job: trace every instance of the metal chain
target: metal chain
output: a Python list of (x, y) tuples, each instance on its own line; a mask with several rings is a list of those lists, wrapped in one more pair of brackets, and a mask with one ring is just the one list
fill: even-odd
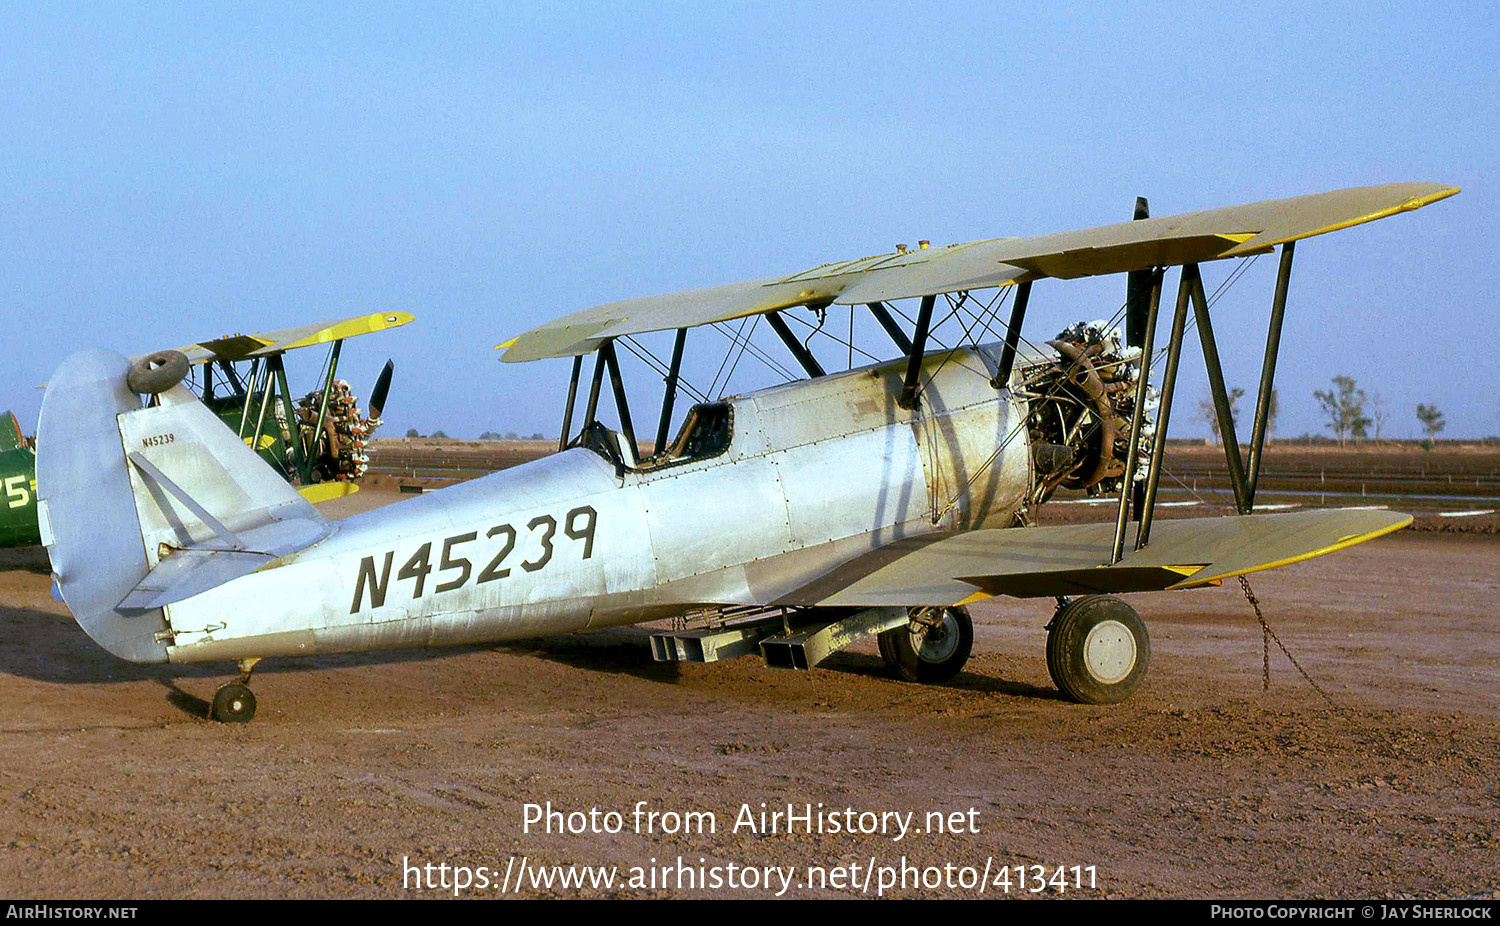
[[(1270, 627), (1261, 610), (1259, 602), (1245, 576), (1241, 575), (1238, 580), (1246, 598), (1252, 607), (1263, 630), (1263, 684), (1269, 690), (1269, 646), (1265, 641), (1274, 639), (1277, 645), (1305, 680), (1355, 732), (1368, 732), (1355, 717), (1338, 704), (1323, 688), (1316, 683)], [(1371, 738), (1370, 745), (1389, 758), (1399, 760), (1403, 758), (1398, 751), (1378, 735)]]
[(1262, 619), (1263, 629), (1263, 692), (1269, 692), (1270, 687), (1269, 651), (1270, 639), (1269, 629)]
[[(1353, 719), (1322, 687), (1317, 684), (1270, 627), (1263, 614), (1258, 599), (1254, 594), (1247, 578), (1242, 574), (1238, 580), (1246, 599), (1250, 603), (1263, 630), (1263, 640), (1274, 639), (1277, 645), (1309, 685), (1329, 703), (1339, 714), (1352, 723)], [(1269, 691), (1269, 645), (1264, 647), (1263, 681), (1265, 688)]]

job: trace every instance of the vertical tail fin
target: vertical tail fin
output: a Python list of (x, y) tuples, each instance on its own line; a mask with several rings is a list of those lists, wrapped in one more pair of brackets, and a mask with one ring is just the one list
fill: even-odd
[(24, 440), (18, 419), (12, 412), (6, 411), (0, 418), (0, 452), (19, 449), (24, 446)]
[(166, 605), (255, 570), (326, 537), (333, 529), (329, 522), (181, 385), (161, 391), (158, 404), (146, 408), (126, 383), (130, 362), (108, 351), (85, 351), (67, 358), (49, 383), (40, 415), (37, 467), (39, 520), (61, 594), (82, 628), (113, 654), (137, 662), (166, 662), (172, 634)]

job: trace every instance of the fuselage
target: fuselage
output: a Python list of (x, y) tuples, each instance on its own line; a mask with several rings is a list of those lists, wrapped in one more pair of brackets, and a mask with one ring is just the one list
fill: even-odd
[(389, 649), (503, 640), (646, 621), (712, 605), (806, 603), (798, 594), (821, 575), (899, 538), (1011, 524), (1033, 479), (1023, 402), (993, 385), (995, 350), (985, 347), (930, 354), (924, 359), (922, 403), (914, 412), (897, 406), (904, 364), (887, 364), (789, 384), (727, 400), (712, 413), (729, 416), (727, 442), (680, 441), (683, 453), (637, 463), (581, 446), (488, 476), (345, 519), (332, 536), (278, 564), (166, 607), (172, 662)]

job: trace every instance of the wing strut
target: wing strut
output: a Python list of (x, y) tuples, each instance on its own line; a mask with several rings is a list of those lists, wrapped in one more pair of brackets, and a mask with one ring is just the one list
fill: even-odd
[(1126, 463), (1125, 476), (1121, 486), (1115, 533), (1110, 562), (1111, 566), (1118, 563), (1123, 555), (1128, 512), (1137, 484), (1135, 473), (1139, 463), (1140, 437), (1144, 423), (1152, 356), (1164, 271), (1159, 269), (1149, 272), (1146, 281), (1146, 301), (1142, 307), (1144, 330), (1137, 346), (1141, 347), (1140, 364)]
[(1230, 481), (1235, 497), (1237, 514), (1249, 514), (1245, 471), (1212, 325), (1200, 276), (1195, 274), (1192, 279), (1191, 294), (1205, 367), (1215, 408), (1220, 435), (1223, 445)]
[[(1226, 461), (1238, 513), (1245, 516), (1252, 512), (1270, 414), (1275, 372), (1295, 245), (1291, 241), (1283, 244), (1270, 319), (1247, 467), (1241, 455), (1198, 264), (1183, 264), (1168, 349), (1167, 365), (1162, 384), (1159, 411), (1135, 545), (1138, 550), (1148, 545), (1164, 452), (1189, 303), (1193, 308), (1220, 432), (1225, 444)], [(1127, 466), (1127, 487), (1136, 463), (1137, 441), (1149, 369), (1161, 283), (1160, 271), (1154, 279), (1142, 356), (1143, 370), (1138, 385), (1137, 402)], [(1122, 486), (1111, 564), (1121, 561), (1125, 528), (1127, 488)]]
[(1142, 513), (1137, 532), (1135, 549), (1139, 550), (1148, 543), (1165, 449), (1165, 443), (1176, 380), (1180, 361), (1190, 294), (1194, 281), (1201, 287), (1198, 264), (1184, 264), (1181, 272), (1173, 321), (1169, 342), (1167, 365), (1162, 382), (1157, 421)]
[(913, 410), (919, 405), (918, 391), (918, 380), (936, 296), (927, 295), (922, 297), (917, 320), (915, 334), (910, 352), (903, 388), (897, 403), (902, 409)]
[(591, 378), (590, 390), (583, 418), (584, 428), (595, 421), (605, 365), (602, 347), (596, 355)]
[(1247, 511), (1253, 504), (1262, 458), (1263, 447), (1268, 428), (1276, 364), (1295, 245), (1295, 241), (1289, 241), (1282, 246), (1278, 275), (1269, 324), (1263, 365), (1251, 440), (1247, 486)]
[(609, 340), (600, 349), (600, 355), (607, 365), (611, 380), (611, 384), (623, 435), (631, 448), (630, 459), (635, 460), (638, 452), (636, 439), (623, 382), (619, 368), (613, 340)]
[(303, 485), (308, 486), (314, 484), (313, 471), (316, 461), (316, 448), (320, 437), (325, 435), (322, 428), (310, 435), (311, 446), (305, 441), (296, 414), (296, 410), (284, 366), (284, 354), (278, 354), (267, 359), (276, 378), (283, 405), (282, 416), (289, 424), (283, 435), (285, 447), (291, 463)]
[(677, 329), (671, 361), (666, 379), (664, 396), (653, 455), (659, 454), (665, 449), (677, 391), (681, 362), (688, 328), (683, 327)]
[[(329, 358), (327, 378), (324, 382), (316, 423), (311, 435), (311, 446), (306, 448), (302, 458), (303, 471), (300, 475), (304, 484), (312, 484), (311, 472), (314, 461), (314, 452), (322, 435), (335, 379), (342, 343), (341, 338), (333, 342)], [(290, 393), (286, 393), (288, 423), (294, 424), (296, 420), (292, 413)], [(282, 369), (281, 356), (277, 354), (276, 359), (278, 369)], [(330, 451), (337, 449), (330, 444)], [(284, 379), (284, 372), (279, 375)]]
[[(271, 367), (272, 357), (267, 357), (264, 363), (259, 365), (260, 380), (257, 382), (256, 389), (260, 394), (260, 403), (254, 431), (248, 445), (254, 449), (259, 447), (261, 437), (265, 427), (265, 421), (267, 410), (271, 407), (274, 382), (274, 377)], [(246, 403), (246, 410), (253, 399), (254, 393), (247, 394)]]
[(574, 357), (558, 446), (559, 453), (567, 448), (581, 370), (583, 355), (579, 354)]
[(797, 339), (777, 310), (771, 310), (764, 314), (768, 322), (812, 379), (826, 375), (825, 371), (810, 350)]
[(1028, 280), (1018, 284), (998, 370), (993, 384), (996, 389), (1009, 389), (1009, 383), (1031, 290), (1032, 282)]

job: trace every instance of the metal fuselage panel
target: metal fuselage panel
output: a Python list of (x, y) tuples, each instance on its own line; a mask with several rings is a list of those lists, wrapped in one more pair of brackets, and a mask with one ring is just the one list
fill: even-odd
[(1031, 480), (1022, 405), (989, 384), (981, 354), (963, 350), (926, 358), (922, 407), (915, 413), (899, 409), (900, 373), (897, 363), (794, 383), (730, 400), (733, 436), (725, 453), (643, 471), (621, 470), (590, 450), (578, 448), (344, 520), (335, 535), (284, 562), (167, 607), (176, 640), (169, 657), (178, 662), (416, 647), (503, 640), (655, 619), (707, 604), (768, 604), (857, 555), (904, 537), (1010, 522)]

